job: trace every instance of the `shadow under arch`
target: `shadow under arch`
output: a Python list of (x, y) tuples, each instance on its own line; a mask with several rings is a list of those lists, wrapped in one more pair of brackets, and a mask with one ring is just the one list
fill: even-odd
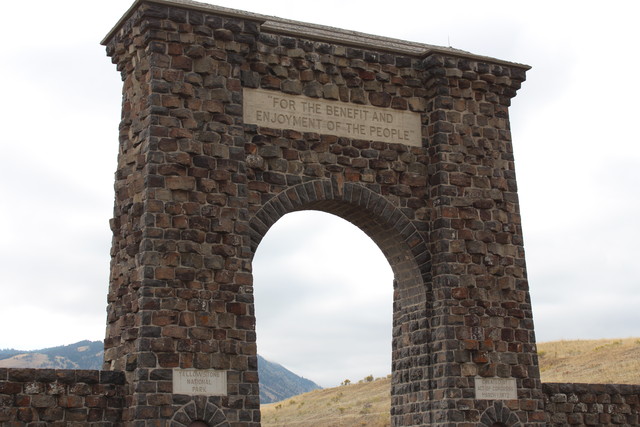
[(392, 400), (391, 416), (403, 417), (400, 408), (410, 402), (426, 404), (425, 397), (429, 389), (429, 379), (432, 378), (429, 354), (429, 301), (433, 300), (430, 296), (430, 259), (426, 237), (426, 230), (421, 230), (396, 206), (384, 197), (360, 184), (350, 183), (339, 184), (330, 180), (315, 180), (290, 187), (271, 198), (250, 219), (251, 254), (255, 254), (259, 244), (272, 225), (288, 213), (306, 210), (317, 210), (336, 215), (352, 223), (368, 235), (379, 247), (389, 263), (394, 275), (392, 350)]

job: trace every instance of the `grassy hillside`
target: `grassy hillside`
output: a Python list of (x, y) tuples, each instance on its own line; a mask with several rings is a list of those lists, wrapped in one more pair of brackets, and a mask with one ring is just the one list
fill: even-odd
[(317, 390), (287, 399), (280, 402), (261, 406), (262, 426), (313, 427), (351, 427), (355, 426), (384, 427), (390, 425), (390, 377), (369, 382), (364, 381), (360, 383), (347, 385), (329, 389)]
[(636, 338), (620, 339), (557, 341), (538, 344), (538, 351), (542, 382), (606, 383), (625, 384), (640, 384), (640, 339)]
[[(283, 401), (262, 406), (262, 425), (266, 427), (298, 427), (307, 426), (322, 427), (353, 426), (384, 427), (390, 425), (390, 377), (369, 382), (347, 385), (329, 389), (319, 390), (293, 397)], [(542, 382), (571, 382), (596, 383), (640, 384), (640, 339), (636, 338), (626, 339), (581, 340), (540, 343), (538, 347)]]

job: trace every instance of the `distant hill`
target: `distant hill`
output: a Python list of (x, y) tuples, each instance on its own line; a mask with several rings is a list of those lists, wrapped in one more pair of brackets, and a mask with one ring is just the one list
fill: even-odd
[(103, 358), (103, 345), (102, 341), (91, 341), (85, 340), (74, 344), (30, 351), (25, 351), (10, 349), (0, 350), (0, 367), (29, 368), (81, 369), (101, 369)]
[[(390, 425), (390, 378), (383, 378), (370, 382), (364, 381), (354, 384), (314, 391), (262, 406), (261, 413), (263, 427), (331, 427), (341, 425), (350, 426), (385, 427)], [(538, 344), (538, 351), (542, 382), (640, 384), (640, 339), (636, 338), (619, 339), (557, 341)]]
[(321, 388), (321, 387), (311, 381), (296, 375), (279, 364), (271, 362), (258, 355), (258, 371), (260, 382), (260, 397), (261, 403), (268, 403), (277, 402), (286, 398)]
[[(0, 367), (27, 368), (83, 369), (101, 369), (103, 358), (103, 341), (81, 341), (74, 344), (30, 351), (25, 351), (10, 349), (0, 350)], [(260, 397), (262, 403), (272, 403), (296, 395), (320, 388), (318, 385), (293, 373), (282, 366), (258, 356), (258, 366), (260, 385)]]

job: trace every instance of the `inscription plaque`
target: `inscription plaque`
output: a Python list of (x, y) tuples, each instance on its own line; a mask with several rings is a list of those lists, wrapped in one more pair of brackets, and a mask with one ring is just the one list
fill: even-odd
[(475, 399), (500, 400), (513, 400), (517, 399), (517, 386), (515, 378), (485, 378), (477, 377), (475, 380)]
[(226, 371), (210, 370), (184, 369), (173, 369), (173, 394), (223, 396), (227, 396), (227, 378)]
[(243, 88), (243, 113), (245, 123), (279, 129), (288, 129), (304, 132), (313, 132), (357, 139), (371, 140), (392, 143), (401, 143), (412, 146), (421, 147), (421, 119), (419, 113), (320, 99), (268, 90)]

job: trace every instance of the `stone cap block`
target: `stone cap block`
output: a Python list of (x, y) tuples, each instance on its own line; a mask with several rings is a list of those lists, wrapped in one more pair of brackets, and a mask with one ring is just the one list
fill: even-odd
[(423, 58), (435, 54), (466, 58), (496, 64), (506, 65), (527, 70), (532, 67), (525, 65), (474, 54), (458, 49), (408, 41), (374, 35), (327, 26), (291, 20), (218, 6), (189, 0), (136, 0), (132, 5), (102, 41), (101, 44), (108, 45), (111, 39), (140, 5), (144, 3), (151, 3), (241, 19), (254, 21), (259, 24), (262, 32), (308, 38), (314, 40), (363, 48), (373, 49)]

